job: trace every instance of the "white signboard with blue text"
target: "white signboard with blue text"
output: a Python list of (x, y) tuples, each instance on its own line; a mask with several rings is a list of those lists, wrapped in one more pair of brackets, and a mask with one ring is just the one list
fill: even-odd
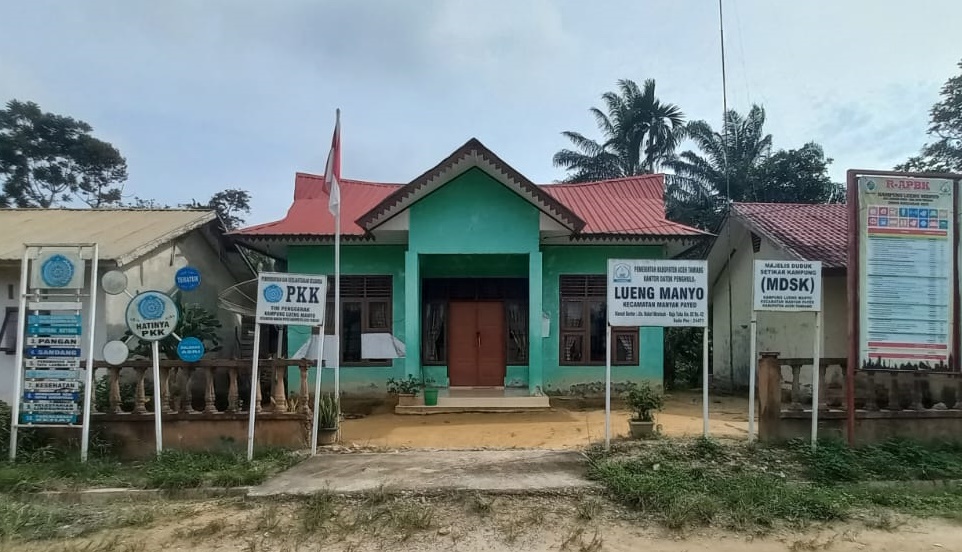
[(326, 277), (318, 275), (280, 273), (260, 273), (258, 281), (256, 317), (257, 324), (318, 326), (324, 324), (327, 287)]
[(608, 294), (607, 307), (608, 324), (617, 327), (706, 327), (708, 320), (707, 265), (704, 261), (687, 261), (647, 259), (637, 260), (609, 259), (607, 290)]

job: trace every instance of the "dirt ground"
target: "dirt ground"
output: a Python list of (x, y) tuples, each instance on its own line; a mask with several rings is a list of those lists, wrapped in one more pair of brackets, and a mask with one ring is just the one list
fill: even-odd
[(347, 504), (334, 502), (210, 501), (187, 504), (175, 515), (158, 516), (130, 528), (94, 533), (84, 538), (26, 543), (0, 542), (2, 552), (145, 552), (159, 550), (210, 552), (309, 552), (313, 551), (372, 552), (378, 550), (492, 552), (526, 551), (539, 552), (626, 552), (638, 550), (673, 552), (711, 551), (715, 552), (810, 551), (853, 552), (962, 551), (962, 526), (941, 520), (887, 519), (882, 523), (868, 519), (807, 530), (778, 529), (766, 534), (735, 533), (719, 528), (670, 531), (626, 513), (594, 497), (488, 497), (468, 495), (431, 499), (411, 497), (400, 499), (368, 497)]
[[(582, 448), (604, 439), (604, 409), (581, 410), (555, 408), (545, 412), (480, 414), (476, 413), (442, 414), (422, 416), (399, 416), (387, 411), (343, 422), (341, 440), (342, 445), (387, 448), (435, 448), (458, 449), (487, 448), (524, 448), (561, 449)], [(701, 395), (694, 393), (677, 393), (667, 397), (665, 409), (655, 416), (663, 434), (676, 437), (700, 435), (702, 431)], [(740, 397), (712, 397), (709, 405), (711, 435), (718, 437), (747, 437), (747, 399)], [(612, 437), (617, 438), (627, 435), (629, 411), (615, 409), (612, 413)]]

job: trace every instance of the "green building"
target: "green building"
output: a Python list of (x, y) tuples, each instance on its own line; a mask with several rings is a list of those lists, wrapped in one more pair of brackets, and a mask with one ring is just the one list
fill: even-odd
[[(605, 275), (608, 258), (667, 258), (681, 253), (705, 237), (703, 233), (664, 218), (664, 175), (649, 175), (578, 184), (536, 185), (501, 159), (474, 138), (406, 185), (343, 180), (341, 184), (341, 321), (341, 390), (347, 396), (384, 395), (387, 379), (413, 375), (445, 388), (505, 388), (505, 394), (533, 396), (603, 392), (605, 356)], [(284, 219), (243, 229), (233, 235), (245, 245), (286, 262), (287, 272), (333, 274), (334, 261), (334, 219), (328, 210), (322, 177), (297, 173), (293, 203)], [(613, 382), (648, 380), (661, 385), (663, 370), (663, 328), (614, 328), (612, 342)], [(288, 351), (296, 351), (311, 336), (308, 328), (290, 328), (287, 337)], [(373, 351), (393, 341), (404, 343), (405, 356), (391, 359)]]

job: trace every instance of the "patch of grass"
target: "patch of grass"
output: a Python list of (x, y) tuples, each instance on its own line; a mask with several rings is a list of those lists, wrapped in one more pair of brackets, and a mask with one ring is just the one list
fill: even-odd
[(312, 495), (306, 499), (299, 509), (298, 515), (300, 522), (302, 531), (311, 534), (320, 532), (325, 529), (328, 522), (337, 515), (335, 497), (329, 493), (323, 492)]
[(596, 497), (585, 497), (577, 504), (577, 514), (579, 519), (586, 521), (593, 520), (600, 515), (602, 508), (601, 502)]
[(428, 530), (433, 526), (435, 513), (433, 506), (426, 504), (421, 504), (397, 503), (390, 511), (390, 518), (392, 526), (401, 534), (401, 540), (407, 540), (417, 532)]
[(852, 449), (842, 442), (829, 440), (820, 442), (814, 451), (805, 443), (793, 443), (792, 449), (807, 471), (806, 475), (812, 480), (825, 483), (882, 480), (933, 480), (962, 478), (962, 445), (954, 443), (940, 443), (924, 444), (902, 439), (893, 439), (878, 444)]
[(579, 552), (598, 552), (602, 549), (603, 543), (603, 539), (596, 530), (588, 540), (584, 527), (580, 527), (575, 529), (564, 538), (560, 546), (560, 550), (564, 551)]

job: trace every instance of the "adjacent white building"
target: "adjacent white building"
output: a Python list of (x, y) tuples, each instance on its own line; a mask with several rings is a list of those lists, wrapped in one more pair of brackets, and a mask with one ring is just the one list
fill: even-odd
[[(736, 203), (729, 218), (721, 229), (708, 256), (710, 273), (713, 380), (715, 386), (724, 389), (747, 389), (749, 380), (750, 352), (750, 321), (752, 305), (753, 260), (798, 260), (821, 261), (823, 268), (823, 326), (822, 357), (826, 359), (847, 357), (847, 207), (843, 204), (790, 204)], [(758, 317), (757, 350), (778, 352), (781, 358), (812, 358), (814, 342), (814, 315), (810, 313), (759, 312)], [(806, 366), (801, 373), (802, 383), (811, 383), (811, 368)]]
[[(202, 279), (200, 287), (184, 294), (184, 303), (198, 304), (217, 314), (223, 326), (221, 336), (223, 349), (216, 355), (229, 357), (238, 354), (235, 336), (241, 324), (240, 316), (218, 308), (218, 294), (223, 290), (255, 276), (246, 259), (229, 238), (215, 212), (201, 210), (47, 209), (0, 209), (0, 352), (0, 401), (12, 401), (15, 369), (16, 331), (19, 301), (21, 262), (25, 244), (62, 243), (98, 243), (100, 266), (96, 281), (108, 270), (119, 270), (126, 273), (129, 291), (156, 290), (169, 293), (175, 291), (174, 274), (181, 268), (188, 265), (199, 269)], [(106, 341), (122, 337), (126, 329), (124, 314), (129, 298), (124, 294), (112, 296), (104, 294), (98, 285), (97, 325), (94, 329), (94, 359), (102, 359), (101, 350)], [(85, 315), (83, 333), (88, 336), (90, 329)], [(84, 339), (83, 357), (88, 354)], [(91, 278), (88, 268), (87, 281)]]

